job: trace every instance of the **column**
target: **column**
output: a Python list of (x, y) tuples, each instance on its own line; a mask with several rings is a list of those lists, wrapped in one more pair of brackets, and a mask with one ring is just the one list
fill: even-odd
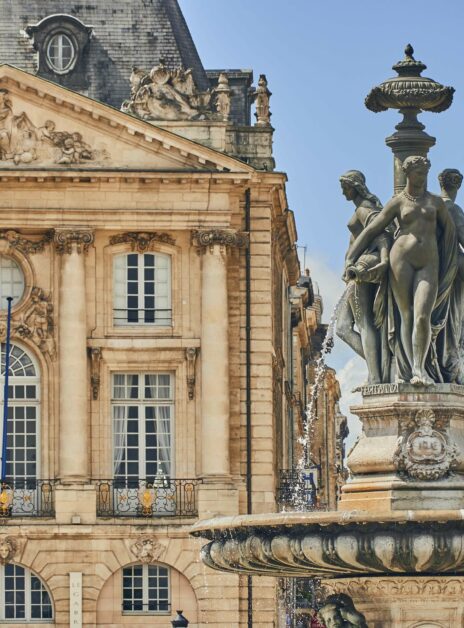
[(85, 281), (85, 254), (93, 240), (93, 232), (86, 230), (58, 230), (55, 235), (56, 250), (62, 256), (60, 284), (59, 325), (59, 383), (60, 387), (59, 458), (59, 476), (64, 484), (86, 483), (89, 477), (88, 408), (86, 298)]
[(201, 311), (202, 315), (201, 334), (201, 350), (200, 354), (202, 379), (201, 386), (202, 415), (201, 426), (202, 476), (207, 477), (229, 476), (230, 472), (229, 437), (230, 433), (229, 418), (229, 338), (227, 276), (227, 249), (231, 247), (242, 247), (246, 245), (246, 237), (238, 232), (215, 230), (194, 232), (194, 243), (202, 249), (202, 276)]

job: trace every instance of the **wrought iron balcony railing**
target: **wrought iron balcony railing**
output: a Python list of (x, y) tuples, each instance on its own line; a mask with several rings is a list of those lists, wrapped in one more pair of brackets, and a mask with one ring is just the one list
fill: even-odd
[(118, 478), (109, 480), (96, 480), (97, 492), (97, 516), (104, 517), (140, 517), (147, 518), (171, 516), (176, 517), (193, 517), (197, 515), (197, 501), (196, 497), (197, 487), (201, 480), (191, 479), (175, 479), (166, 477), (151, 479)]
[(318, 491), (314, 479), (314, 474), (312, 470), (284, 469), (286, 470), (280, 470), (279, 485), (277, 489), (277, 502), (279, 510), (304, 511), (320, 510), (326, 508), (319, 505)]
[(0, 498), (0, 518), (19, 517), (54, 517), (55, 513), (55, 480), (21, 479), (7, 479), (1, 485)]

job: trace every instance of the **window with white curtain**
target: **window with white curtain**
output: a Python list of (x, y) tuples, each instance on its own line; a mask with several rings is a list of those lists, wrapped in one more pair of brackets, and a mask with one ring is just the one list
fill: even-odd
[(173, 473), (172, 451), (173, 447), (173, 418), (174, 405), (173, 376), (168, 373), (114, 373), (112, 379), (113, 452), (113, 471), (115, 480), (145, 480), (152, 482), (157, 478), (171, 477)]
[[(18, 487), (29, 481), (34, 482), (38, 476), (39, 426), (40, 394), (40, 381), (36, 368), (28, 354), (19, 346), (12, 344), (10, 348), (9, 389), (9, 396), (7, 430), (7, 454), (6, 477), (15, 481)], [(1, 354), (0, 399), (3, 405), (4, 391), (6, 344), (1, 343)], [(0, 437), (0, 448), (3, 435), (1, 430)]]
[(170, 578), (169, 569), (163, 566), (143, 564), (130, 566), (123, 569), (123, 613), (148, 613), (146, 614), (166, 613), (170, 613)]
[(113, 289), (114, 293), (113, 308), (113, 321), (116, 326), (142, 325), (170, 326), (172, 321), (171, 298), (171, 260), (169, 255), (158, 253), (132, 253), (113, 256)]
[(0, 623), (34, 623), (53, 619), (53, 610), (50, 596), (45, 586), (39, 577), (33, 574), (30, 570), (19, 565), (9, 564), (0, 566)]

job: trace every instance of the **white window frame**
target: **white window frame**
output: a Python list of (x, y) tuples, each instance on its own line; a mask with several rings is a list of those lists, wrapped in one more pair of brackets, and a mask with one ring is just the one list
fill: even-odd
[[(151, 251), (142, 253), (132, 252), (119, 253), (113, 256), (113, 309), (112, 314), (114, 327), (155, 327), (164, 328), (172, 326), (172, 256), (165, 253)], [(139, 321), (129, 321), (129, 312), (136, 308), (129, 308), (127, 304), (128, 295), (128, 284), (129, 280), (127, 276), (128, 258), (132, 255), (136, 255), (138, 259), (137, 268), (138, 275), (137, 310)], [(157, 259), (165, 260), (167, 273), (166, 290), (167, 294), (157, 298), (166, 298), (166, 308), (156, 309), (156, 291), (158, 283), (156, 277)], [(154, 257), (154, 294), (145, 294), (144, 263), (146, 254)], [(145, 297), (154, 297), (154, 321), (145, 323), (144, 311)], [(157, 322), (157, 311), (166, 312), (165, 317), (161, 317)], [(117, 276), (125, 270), (126, 274), (123, 281)], [(124, 269), (117, 266), (125, 259)], [(122, 320), (124, 311), (126, 320)]]
[[(122, 615), (171, 615), (171, 610), (172, 599), (171, 590), (171, 571), (169, 567), (165, 565), (149, 564), (137, 564), (133, 565), (130, 565), (122, 569), (121, 589), (122, 593)], [(126, 600), (124, 598), (124, 573), (125, 569), (132, 569), (135, 567), (142, 567), (142, 604), (147, 610), (124, 610), (124, 604)], [(148, 607), (151, 600), (149, 598), (149, 569), (150, 567), (158, 569), (165, 569), (167, 573), (168, 586), (167, 610), (148, 610)], [(130, 601), (130, 602), (134, 602), (133, 597)]]
[[(25, 566), (12, 563), (13, 566), (24, 570), (25, 584), (24, 592), (25, 600), (24, 604), (25, 608), (25, 618), (5, 618), (6, 595), (5, 582), (5, 565), (0, 565), (0, 623), (5, 624), (22, 624), (26, 623), (37, 624), (46, 624), (54, 622), (55, 615), (53, 601), (52, 597), (48, 588), (42, 579)], [(37, 578), (48, 595), (50, 600), (51, 612), (51, 618), (46, 618), (40, 619), (31, 617), (32, 613), (31, 592), (32, 594), (31, 579), (33, 577)]]
[[(47, 62), (52, 71), (58, 74), (67, 74), (74, 68), (77, 58), (77, 49), (76, 44), (72, 36), (67, 32), (63, 31), (53, 32), (46, 43), (45, 53)], [(51, 58), (50, 49), (55, 38), (60, 38), (58, 47), (60, 60), (62, 61), (62, 49), (63, 37), (65, 37), (70, 43), (72, 51), (71, 57), (69, 63), (63, 68), (58, 67)]]
[[(19, 263), (11, 256), (0, 254), (0, 310), (7, 310), (8, 305), (6, 297), (11, 296), (13, 297), (12, 306), (13, 307), (20, 302), (24, 294), (26, 287), (25, 275)], [(15, 290), (15, 286), (21, 286), (19, 294), (14, 294)], [(5, 281), (4, 276), (8, 270), (11, 278)], [(4, 266), (4, 262), (8, 262), (9, 266)], [(16, 280), (14, 275), (16, 272)]]
[[(136, 476), (139, 480), (154, 479), (151, 475), (147, 479), (146, 467), (147, 463), (146, 456), (146, 417), (145, 408), (152, 406), (156, 407), (167, 406), (171, 407), (170, 416), (170, 445), (169, 474), (165, 468), (162, 475), (175, 478), (175, 375), (171, 372), (151, 372), (144, 371), (140, 372), (113, 372), (111, 378), (111, 411), (112, 433), (112, 460), (113, 476), (115, 475), (114, 470), (115, 456), (116, 452), (115, 415), (114, 408), (119, 406), (138, 406), (138, 417), (138, 475)], [(168, 376), (170, 384), (170, 394), (169, 399), (157, 398), (156, 399), (146, 398), (144, 393), (145, 383), (145, 376)], [(118, 376), (139, 376), (139, 396), (135, 399), (115, 397), (115, 378)], [(128, 479), (135, 478), (132, 474), (126, 476)], [(128, 420), (126, 412), (126, 421)]]
[[(14, 347), (18, 347), (30, 360), (35, 371), (35, 376), (18, 376), (10, 373), (9, 378), (9, 387), (33, 385), (36, 390), (36, 395), (33, 399), (9, 397), (9, 408), (24, 407), (26, 415), (26, 407), (34, 407), (36, 411), (36, 432), (35, 430), (36, 443), (35, 447), (36, 453), (36, 461), (35, 459), (36, 472), (34, 477), (28, 476), (26, 468), (21, 480), (33, 479), (34, 480), (40, 479), (41, 473), (41, 458), (40, 454), (41, 450), (41, 389), (40, 372), (36, 362), (27, 350), (18, 344), (12, 343), (10, 347), (10, 357)], [(4, 396), (4, 368), (3, 357), (6, 347), (5, 343), (1, 343), (0, 348), (0, 361), (1, 365), (0, 374), (0, 402), (1, 408), (3, 408)], [(15, 460), (15, 455), (16, 448), (13, 442), (13, 448), (8, 448), (7, 457), (7, 464), (11, 457), (11, 452), (13, 452), (13, 460)], [(0, 432), (0, 448), (2, 447), (3, 441), (3, 428)], [(25, 453), (27, 450), (26, 441), (23, 447)], [(10, 371), (15, 365), (10, 362)], [(27, 430), (23, 435), (27, 438)], [(25, 466), (28, 462), (24, 460)]]

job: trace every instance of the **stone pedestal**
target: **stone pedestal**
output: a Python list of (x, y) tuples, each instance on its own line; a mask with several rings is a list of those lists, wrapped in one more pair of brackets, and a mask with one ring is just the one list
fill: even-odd
[(464, 508), (464, 387), (451, 384), (443, 384), (425, 388), (404, 384), (384, 384), (363, 387), (361, 391), (363, 396), (363, 404), (352, 408), (363, 424), (363, 433), (349, 454), (347, 460), (351, 476), (342, 489), (342, 496), (338, 506), (339, 510), (367, 510), (371, 511), (400, 510), (450, 510)]

